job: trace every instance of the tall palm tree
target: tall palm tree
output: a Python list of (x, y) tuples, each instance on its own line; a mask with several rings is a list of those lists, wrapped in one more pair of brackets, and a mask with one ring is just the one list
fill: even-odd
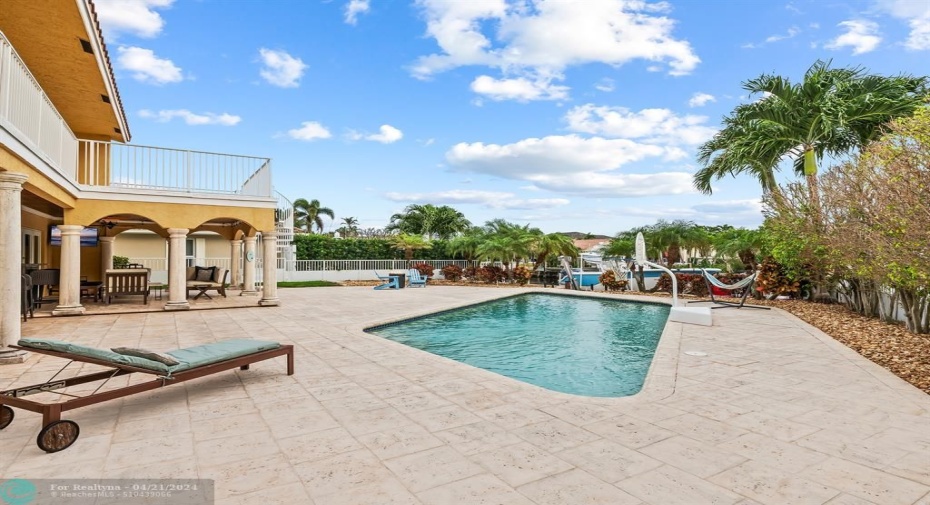
[(324, 226), (322, 216), (327, 216), (331, 219), (334, 219), (334, 213), (332, 209), (322, 206), (318, 199), (309, 200), (302, 198), (298, 198), (293, 202), (294, 210), (294, 226), (309, 233), (313, 231), (314, 225), (318, 231), (322, 233)]
[(342, 226), (337, 230), (341, 233), (346, 237), (355, 237), (358, 233), (359, 229), (358, 226), (359, 222), (357, 218), (353, 217), (346, 217), (342, 219)]
[(927, 78), (902, 75), (889, 77), (869, 74), (862, 67), (831, 69), (830, 62), (817, 61), (807, 70), (802, 81), (796, 84), (784, 77), (766, 74), (743, 83), (743, 88), (752, 95), (762, 95), (761, 99), (752, 103), (740, 105), (724, 120), (724, 128), (699, 149), (699, 161), (705, 166), (694, 175), (695, 187), (706, 194), (711, 192), (711, 182), (727, 175), (750, 173), (759, 179), (765, 192), (775, 190), (774, 173), (779, 162), (786, 157), (793, 160), (796, 173), (806, 176), (811, 206), (819, 214), (819, 195), (817, 187), (817, 162), (825, 156), (840, 156), (861, 148), (882, 135), (882, 125), (895, 118), (910, 115), (925, 102)]
[(647, 244), (654, 249), (658, 249), (666, 254), (669, 266), (681, 261), (681, 247), (688, 248), (698, 237), (696, 232), (697, 226), (692, 221), (677, 220), (669, 222), (664, 220), (659, 220), (656, 224), (652, 226), (647, 237)]
[(541, 265), (545, 264), (546, 260), (549, 256), (565, 256), (578, 257), (579, 251), (569, 236), (559, 233), (553, 233), (547, 234), (537, 233), (530, 247), (531, 251), (535, 256), (534, 271)]
[(431, 204), (413, 204), (407, 206), (402, 213), (397, 213), (391, 216), (390, 223), (385, 229), (410, 234), (416, 234), (443, 239), (447, 239), (459, 233), (466, 231), (471, 225), (461, 212), (449, 206), (435, 206)]

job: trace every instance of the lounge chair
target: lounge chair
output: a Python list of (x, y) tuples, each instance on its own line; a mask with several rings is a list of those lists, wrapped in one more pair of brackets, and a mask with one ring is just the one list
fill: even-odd
[(399, 289), (399, 277), (390, 275), (384, 276), (380, 275), (376, 270), (374, 273), (378, 279), (384, 282), (384, 283), (374, 287), (375, 290), (392, 289)]
[[(234, 339), (161, 353), (142, 350), (120, 350), (134, 353), (129, 355), (51, 339), (21, 339), (13, 348), (64, 358), (70, 361), (46, 382), (0, 392), (0, 431), (12, 422), (14, 415), (13, 407), (42, 414), (42, 428), (37, 439), (38, 448), (50, 453), (66, 449), (78, 438), (79, 428), (76, 422), (61, 419), (62, 412), (184, 382), (234, 368), (248, 370), (250, 364), (280, 356), (287, 356), (287, 375), (294, 374), (294, 349), (292, 345), (282, 345), (275, 342), (244, 339)], [(87, 363), (104, 366), (107, 370), (66, 378), (57, 378), (72, 362)], [(100, 391), (111, 378), (135, 373), (152, 375), (153, 379), (145, 381), (128, 381), (126, 386)], [(71, 392), (55, 392), (60, 389), (99, 381), (103, 383), (86, 396), (77, 396)], [(38, 393), (54, 393), (65, 397), (66, 401), (44, 403), (23, 398)], [(178, 363), (170, 365), (164, 361)]]
[[(710, 308), (714, 309), (730, 307), (743, 308), (743, 307), (769, 310), (769, 307), (754, 305), (746, 305), (745, 302), (749, 294), (753, 288), (757, 272), (736, 283), (729, 285), (723, 283), (712, 274), (703, 269), (701, 269), (708, 292), (711, 299), (710, 302), (719, 305)], [(719, 299), (714, 296), (714, 287), (728, 291), (742, 290), (742, 294), (739, 303)], [(687, 302), (694, 303), (709, 302), (707, 300), (696, 300)]]
[(408, 273), (408, 287), (425, 287), (429, 276), (424, 276), (416, 269), (410, 269)]

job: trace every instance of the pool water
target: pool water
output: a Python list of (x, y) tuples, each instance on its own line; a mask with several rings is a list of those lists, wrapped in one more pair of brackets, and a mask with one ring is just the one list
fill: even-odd
[(669, 305), (547, 294), (526, 294), (366, 330), (372, 333), (435, 354), (555, 391), (593, 397), (617, 397), (635, 394), (641, 389), (669, 313)]

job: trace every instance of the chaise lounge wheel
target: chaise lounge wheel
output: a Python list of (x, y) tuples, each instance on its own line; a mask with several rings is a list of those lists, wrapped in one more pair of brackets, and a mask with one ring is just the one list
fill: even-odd
[(4, 429), (11, 424), (14, 418), (14, 411), (9, 407), (3, 404), (0, 408), (0, 430)]
[(43, 428), (40, 432), (37, 438), (37, 444), (39, 448), (48, 453), (58, 452), (69, 447), (77, 440), (80, 431), (77, 423), (69, 420), (62, 420), (53, 422)]

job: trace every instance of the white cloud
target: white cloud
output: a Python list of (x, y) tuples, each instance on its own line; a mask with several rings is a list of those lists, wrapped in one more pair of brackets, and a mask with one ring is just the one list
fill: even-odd
[(552, 84), (552, 79), (537, 78), (532, 80), (523, 77), (507, 79), (498, 79), (482, 74), (471, 83), (471, 91), (497, 101), (506, 100), (516, 100), (522, 102), (537, 100), (565, 100), (568, 96), (569, 87)]
[(583, 138), (575, 135), (525, 139), (515, 143), (504, 145), (477, 143), (458, 143), (446, 153), (447, 162), (458, 170), (486, 174), (508, 179), (528, 182), (539, 188), (561, 193), (616, 197), (675, 194), (693, 192), (690, 173), (674, 172), (647, 174), (624, 174), (617, 171), (622, 165), (650, 158), (669, 161), (682, 158), (686, 154), (678, 148), (638, 143), (627, 139)]
[(260, 71), (260, 76), (272, 85), (285, 88), (298, 87), (300, 79), (308, 66), (299, 58), (295, 58), (285, 51), (262, 48), (259, 51), (264, 66)]
[(146, 109), (139, 111), (139, 116), (145, 118), (153, 119), (160, 122), (166, 122), (170, 121), (174, 118), (181, 118), (189, 125), (212, 125), (233, 126), (237, 124), (241, 121), (241, 117), (227, 113), (217, 114), (208, 112), (201, 114), (196, 114), (186, 109), (166, 110), (160, 110), (157, 113)]
[(716, 129), (705, 125), (708, 117), (693, 115), (679, 116), (667, 109), (644, 109), (636, 113), (622, 107), (596, 106), (590, 103), (569, 109), (565, 117), (570, 129), (579, 132), (629, 139), (639, 139), (647, 143), (679, 144), (694, 145), (701, 144), (712, 137)]
[(712, 95), (705, 93), (701, 92), (697, 92), (693, 94), (688, 103), (689, 107), (701, 107), (705, 105), (710, 102), (715, 102), (716, 98)]
[(777, 34), (769, 36), (765, 39), (765, 43), (772, 43), (792, 38), (800, 33), (800, 29), (796, 27), (790, 27), (785, 34)]
[(152, 50), (136, 47), (119, 46), (117, 50), (117, 63), (120, 68), (133, 72), (132, 77), (139, 81), (157, 84), (162, 84), (183, 81), (182, 71), (169, 59), (158, 58)]
[(370, 8), (370, 0), (351, 0), (346, 4), (345, 11), (345, 22), (354, 26), (357, 22), (357, 18), (359, 14), (363, 14), (369, 12)]
[(156, 9), (170, 8), (174, 0), (96, 0), (94, 3), (98, 19), (107, 37), (115, 39), (118, 33), (128, 33), (136, 36), (149, 38), (157, 36), (162, 30), (164, 26), (164, 21)]
[(427, 24), (427, 35), (433, 38), (440, 48), (439, 52), (421, 57), (411, 66), (411, 73), (418, 78), (428, 78), (435, 74), (462, 66), (477, 65), (500, 69), (503, 74), (500, 81), (525, 79), (531, 82), (549, 82), (570, 66), (597, 63), (618, 66), (637, 59), (652, 62), (652, 67), (666, 68), (671, 75), (689, 74), (701, 62), (687, 41), (675, 38), (672, 34), (675, 23), (671, 18), (658, 14), (669, 10), (667, 3), (651, 4), (641, 0), (586, 0), (582, 9), (574, 2), (531, 0), (495, 0), (473, 1), (417, 0)]
[(759, 226), (763, 220), (761, 203), (757, 198), (747, 200), (735, 200), (703, 203), (691, 206), (668, 206), (645, 208), (640, 206), (620, 209), (615, 213), (627, 216), (635, 216), (653, 219), (679, 219), (692, 220), (699, 224), (715, 225), (724, 223), (736, 226), (747, 226), (752, 227)]
[(918, 0), (878, 0), (879, 7), (888, 12), (894, 17), (907, 21), (911, 30), (907, 39), (904, 44), (906, 48), (913, 50), (930, 50), (930, 3)]
[(446, 191), (423, 193), (404, 193), (392, 192), (385, 194), (386, 198), (392, 201), (415, 203), (428, 203), (440, 205), (447, 204), (478, 204), (494, 209), (518, 209), (522, 210), (541, 209), (563, 206), (571, 202), (567, 199), (561, 198), (539, 199), (518, 199), (514, 193), (474, 190), (451, 190)]
[(297, 129), (292, 129), (287, 132), (288, 136), (298, 140), (311, 141), (319, 139), (327, 139), (332, 137), (331, 132), (319, 122), (308, 121), (301, 123), (301, 128)]
[(610, 78), (603, 78), (596, 83), (594, 87), (598, 90), (604, 92), (611, 92), (615, 90), (615, 81)]
[(878, 26), (875, 22), (864, 20), (847, 20), (837, 25), (848, 30), (824, 46), (828, 49), (840, 49), (844, 47), (849, 47), (853, 48), (853, 54), (858, 55), (872, 51), (878, 46), (882, 39), (877, 35), (878, 31)]
[(385, 124), (380, 127), (378, 134), (373, 134), (363, 137), (367, 140), (388, 144), (399, 141), (403, 136), (402, 131), (390, 125)]

